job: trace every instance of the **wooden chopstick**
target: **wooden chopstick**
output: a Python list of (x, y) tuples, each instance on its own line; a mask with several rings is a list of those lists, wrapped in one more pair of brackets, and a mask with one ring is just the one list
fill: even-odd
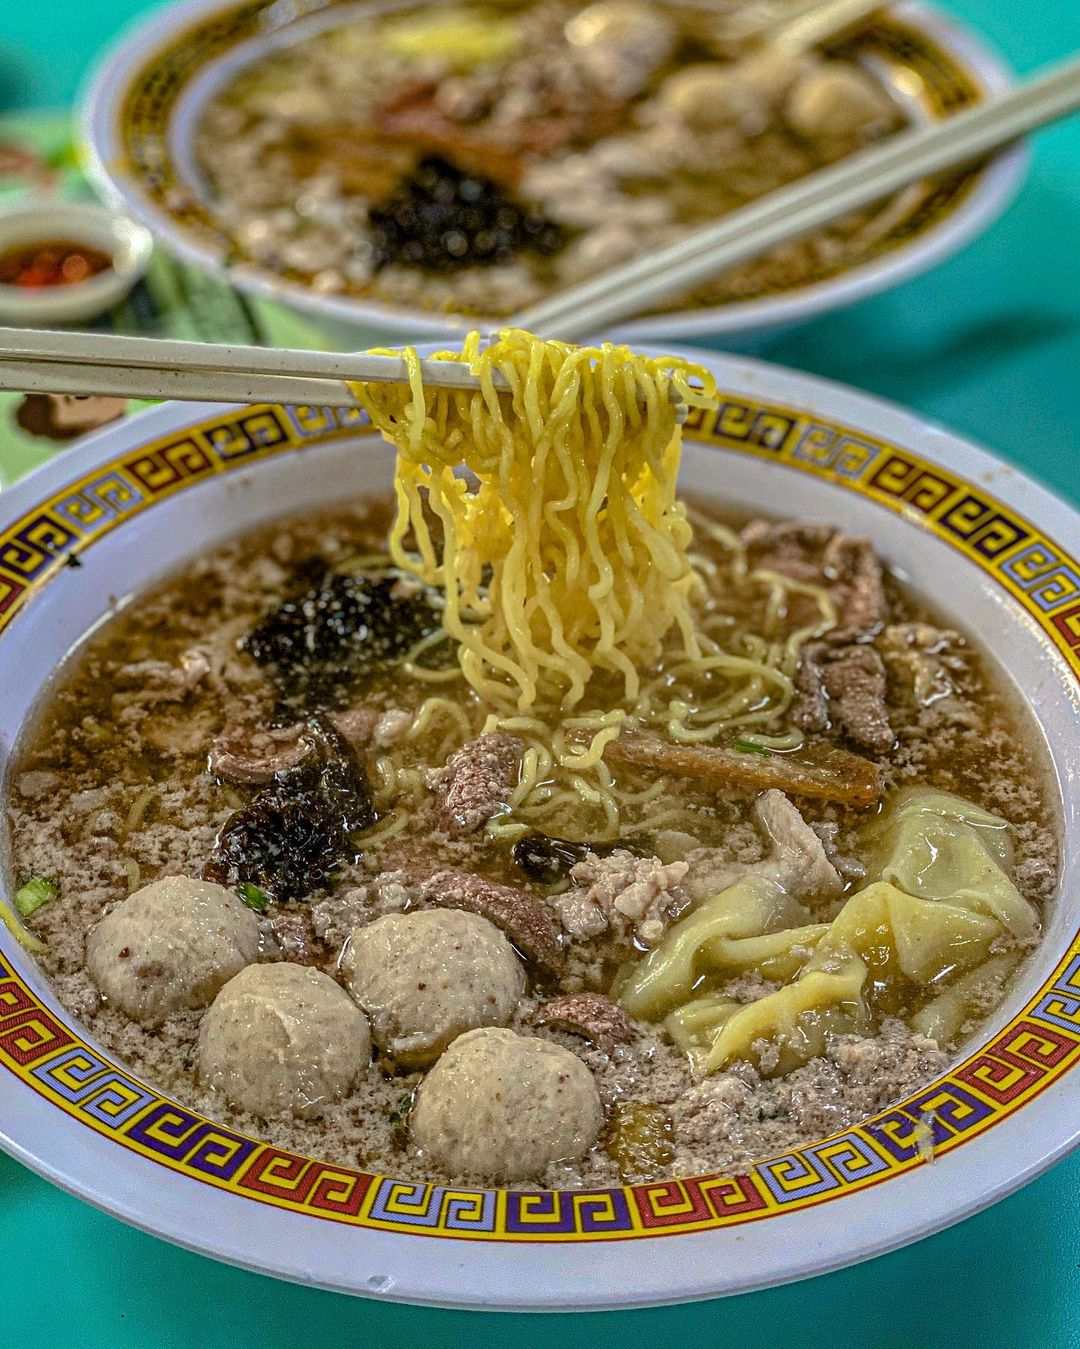
[[(0, 327), (0, 363), (16, 362), (93, 367), (109, 367), (163, 373), (166, 378), (160, 392), (134, 396), (181, 397), (168, 390), (176, 373), (198, 372), (216, 375), (226, 373), (257, 377), (283, 377), (302, 380), (319, 379), (334, 383), (349, 380), (365, 383), (408, 382), (405, 360), (396, 356), (236, 346), (104, 334)], [(421, 361), (424, 382), (427, 387), (478, 390), (480, 381), (463, 362)], [(356, 402), (346, 393), (335, 405), (346, 406)], [(495, 372), (495, 387), (508, 388), (501, 374)]]
[(904, 132), (766, 196), (677, 242), (552, 296), (507, 320), (511, 326), (527, 328), (540, 336), (576, 340), (716, 276), (724, 270), (879, 199), (912, 182), (977, 159), (1080, 107), (1080, 57), (1075, 57), (1007, 93), (938, 123)]

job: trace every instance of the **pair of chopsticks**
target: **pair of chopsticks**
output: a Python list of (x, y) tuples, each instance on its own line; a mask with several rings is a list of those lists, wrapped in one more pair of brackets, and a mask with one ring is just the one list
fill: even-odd
[[(670, 246), (555, 295), (508, 320), (508, 326), (527, 328), (539, 336), (574, 340), (686, 290), (735, 265), (928, 176), (973, 161), (1080, 107), (1080, 58), (1074, 58), (1002, 96), (940, 123), (903, 133), (765, 197)], [(0, 388), (24, 392), (349, 407), (356, 404), (344, 381), (371, 383), (407, 381), (406, 363), (394, 356), (237, 347), (68, 332), (49, 332), (0, 328)], [(462, 363), (423, 361), (424, 384), (435, 388), (478, 389), (480, 381)], [(685, 418), (685, 405), (678, 404), (678, 417)]]
[(560, 292), (516, 314), (508, 323), (546, 337), (574, 340), (672, 298), (777, 245), (802, 236), (847, 213), (874, 203), (908, 184), (979, 159), (1030, 132), (1080, 108), (1080, 57), (1075, 57), (1012, 90), (942, 122), (904, 132), (778, 190), (663, 248)]
[[(345, 383), (407, 383), (407, 365), (401, 357), (363, 353), (327, 353), (293, 349), (273, 349), (61, 331), (0, 328), (0, 389), (81, 396), (110, 396), (257, 404), (301, 405), (356, 408), (356, 400)], [(463, 362), (420, 360), (425, 388), (477, 391), (481, 380)], [(685, 422), (689, 410), (672, 388), (669, 393), (678, 423)], [(509, 383), (499, 371), (492, 372), (495, 389), (509, 391)]]
[[(397, 356), (235, 346), (78, 332), (0, 328), (0, 389), (82, 396), (112, 396), (240, 403), (267, 403), (355, 408), (357, 403), (345, 382), (378, 383), (408, 382), (406, 362)], [(426, 360), (420, 362), (426, 387), (475, 390), (481, 383), (464, 363)], [(507, 387), (504, 378), (495, 371), (495, 387)]]

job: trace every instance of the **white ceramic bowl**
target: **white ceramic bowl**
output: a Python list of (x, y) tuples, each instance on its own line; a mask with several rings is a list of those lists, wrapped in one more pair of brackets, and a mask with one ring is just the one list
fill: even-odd
[(76, 284), (29, 289), (0, 284), (0, 323), (28, 326), (81, 322), (94, 318), (120, 302), (145, 272), (153, 250), (153, 240), (148, 228), (120, 213), (96, 205), (41, 199), (20, 202), (0, 208), (0, 251), (45, 241), (60, 240), (86, 245), (107, 254), (113, 261), (110, 268)]
[[(715, 368), (725, 398), (718, 416), (689, 429), (683, 486), (746, 507), (835, 521), (874, 538), (884, 558), (985, 644), (1029, 703), (1048, 749), (1063, 823), (1065, 865), (1059, 900), (1049, 910), (1044, 941), (1004, 1006), (941, 1079), (874, 1119), (747, 1172), (590, 1192), (512, 1192), (431, 1188), (290, 1156), (205, 1121), (138, 1080), (79, 1027), (26, 956), (0, 926), (0, 1145), (49, 1179), (141, 1228), (229, 1262), (299, 1281), (367, 1295), (444, 1305), (551, 1309), (628, 1307), (742, 1291), (822, 1272), (897, 1247), (966, 1216), (1032, 1178), (1080, 1141), (1080, 799), (1080, 565), (1066, 551), (1080, 540), (1080, 515), (1024, 476), (950, 433), (896, 408), (829, 383), (746, 360), (698, 355)], [(252, 525), (390, 484), (391, 458), (360, 418), (325, 410), (166, 405), (112, 426), (0, 496), (0, 744), (12, 745), (65, 653), (123, 595)], [(922, 1161), (915, 1133), (924, 1110), (937, 1118), (936, 1159)]]
[[(328, 295), (247, 262), (231, 262), (238, 250), (204, 210), (209, 192), (194, 157), (194, 132), (205, 105), (237, 71), (273, 49), (362, 13), (401, 7), (406, 0), (331, 0), (325, 3), (282, 6), (274, 0), (239, 6), (229, 0), (181, 0), (136, 26), (101, 63), (86, 93), (82, 124), (92, 178), (106, 197), (142, 219), (169, 250), (187, 261), (225, 273), (241, 291), (283, 303), (315, 322), (331, 345), (356, 348), (380, 338), (435, 338), (473, 327), (497, 328), (498, 319), (437, 314), (369, 299)], [(965, 245), (1004, 210), (1022, 175), (1027, 153), (1019, 147), (899, 213), (864, 261), (795, 289), (760, 296), (735, 304), (660, 314), (625, 323), (612, 334), (623, 340), (682, 339), (705, 335), (722, 336), (728, 348), (753, 346), (764, 334), (857, 301), (925, 271)], [(936, 120), (1009, 86), (1010, 77), (1001, 60), (979, 39), (926, 4), (903, 0), (880, 22), (878, 44), (865, 60), (880, 73), (893, 70), (892, 86), (915, 120)]]

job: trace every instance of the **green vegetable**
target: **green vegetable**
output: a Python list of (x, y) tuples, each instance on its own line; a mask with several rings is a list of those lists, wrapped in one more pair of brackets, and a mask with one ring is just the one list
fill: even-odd
[(258, 886), (252, 883), (244, 882), (237, 887), (239, 896), (245, 905), (256, 912), (264, 912), (270, 900), (268, 894)]
[(56, 898), (59, 889), (55, 882), (43, 877), (33, 877), (18, 890), (14, 896), (15, 906), (22, 917), (28, 917), (45, 904)]
[(388, 1119), (390, 1126), (392, 1140), (395, 1146), (404, 1147), (408, 1140), (408, 1120), (414, 1101), (415, 1091), (411, 1090), (403, 1095), (388, 1113)]
[(390, 1111), (388, 1117), (392, 1125), (401, 1125), (405, 1123), (411, 1110), (415, 1093), (410, 1091), (403, 1094), (395, 1105)]
[(734, 742), (733, 747), (738, 751), (746, 753), (754, 753), (768, 756), (771, 752), (768, 748), (755, 742), (743, 739), (739, 739)]
[(48, 947), (24, 926), (15, 910), (0, 899), (0, 922), (10, 930), (15, 938), (24, 948), (33, 953), (43, 953)]

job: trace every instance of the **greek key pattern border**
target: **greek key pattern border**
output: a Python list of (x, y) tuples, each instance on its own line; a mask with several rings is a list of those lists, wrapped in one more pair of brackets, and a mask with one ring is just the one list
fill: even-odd
[(245, 468), (269, 456), (360, 434), (375, 434), (362, 410), (324, 407), (263, 405), (238, 408), (138, 447), (63, 487), (6, 530), (0, 531), (0, 633), (39, 588), (66, 566), (76, 565), (80, 555), (127, 520), (134, 518), (160, 501), (218, 475)]
[(855, 1127), (792, 1152), (764, 1160), (741, 1174), (714, 1174), (604, 1189), (547, 1191), (452, 1188), (369, 1173), (291, 1153), (226, 1128), (157, 1093), (84, 1043), (74, 1028), (61, 1022), (0, 957), (0, 1065), (73, 1119), (169, 1171), (238, 1196), (316, 1218), (399, 1233), (479, 1240), (563, 1242), (627, 1239), (703, 1231), (768, 1218), (827, 1202), (901, 1175), (926, 1163), (928, 1127), (935, 1156), (947, 1153), (1011, 1115), (1076, 1064), (1080, 1051), (1080, 940), (1018, 1016), (955, 1069), (907, 1099)]
[(716, 411), (694, 409), (683, 431), (687, 437), (768, 460), (822, 478), (872, 500), (931, 533), (965, 556), (1001, 587), (1032, 616), (1080, 681), (1080, 561), (990, 491), (911, 451), (842, 424), (778, 404), (723, 393)]
[[(235, 1133), (159, 1094), (85, 1043), (74, 1026), (40, 1000), (0, 956), (0, 1064), (67, 1116), (175, 1173), (256, 1201), (327, 1220), (404, 1233), (502, 1241), (610, 1240), (698, 1231), (762, 1219), (836, 1199), (924, 1165), (928, 1125), (936, 1153), (946, 1153), (1003, 1120), (1072, 1068), (1080, 1054), (1080, 936), (1047, 982), (1011, 1022), (951, 1072), (879, 1115), (830, 1138), (761, 1162), (742, 1175), (710, 1175), (608, 1189), (572, 1191), (484, 1191), (420, 1184), (336, 1166)], [(906, 517), (945, 541), (987, 574), (1033, 617), (1080, 678), (1080, 562), (991, 493), (910, 451), (788, 407), (724, 393), (716, 412), (694, 412), (685, 432), (690, 440), (767, 459), (826, 479)], [(162, 436), (95, 468), (58, 491), (0, 533), (0, 635), (69, 561), (125, 522), (180, 491), (266, 458), (373, 431), (362, 414), (325, 408), (260, 406), (236, 409)]]

